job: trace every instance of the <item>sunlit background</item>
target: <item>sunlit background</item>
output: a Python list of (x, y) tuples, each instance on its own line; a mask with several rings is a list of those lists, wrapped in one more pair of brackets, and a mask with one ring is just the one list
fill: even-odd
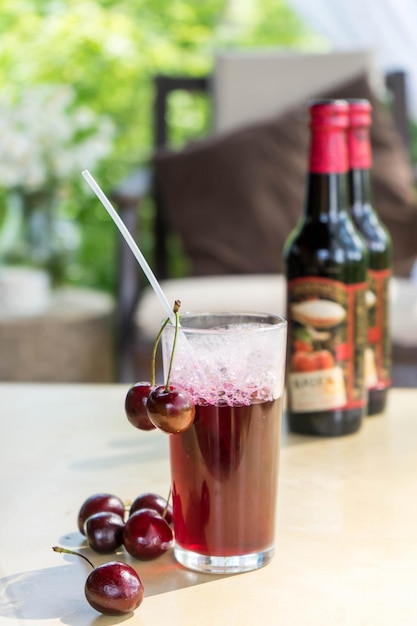
[[(81, 169), (90, 168), (106, 190), (122, 180), (132, 165), (147, 161), (152, 141), (151, 116), (152, 99), (151, 80), (155, 73), (183, 73), (193, 75), (208, 73), (212, 65), (214, 50), (225, 47), (274, 46), (301, 48), (325, 46), (324, 42), (285, 3), (278, 0), (212, 0), (199, 2), (152, 0), (103, 0), (99, 2), (80, 0), (18, 0), (12, 3), (2, 3), (0, 9), (0, 105), (2, 112), (9, 107), (26, 107), (15, 127), (1, 115), (3, 137), (7, 130), (8, 147), (0, 159), (0, 182), (2, 219), (15, 189), (45, 195), (50, 191), (58, 194), (59, 230), (54, 270), (57, 280), (113, 291), (114, 285), (115, 231), (102, 207), (91, 198), (80, 175)], [(31, 180), (23, 176), (23, 164), (39, 162), (38, 141), (51, 141), (48, 126), (57, 145), (56, 158), (65, 151), (71, 163), (62, 163), (53, 172), (50, 163), (45, 165), (51, 171)], [(191, 104), (184, 95), (176, 104), (172, 116), (182, 118), (178, 126), (194, 135), (201, 131), (206, 121), (204, 105)], [(96, 144), (102, 140), (103, 146), (86, 145), (84, 152), (78, 145), (88, 134), (94, 135)], [(146, 253), (151, 253), (146, 236), (141, 240)], [(151, 208), (143, 217), (145, 234)], [(20, 146), (22, 135), (28, 140), (29, 146)], [(51, 86), (49, 95), (42, 92), (44, 86)], [(61, 106), (48, 101), (61, 99)], [(31, 131), (28, 126), (45, 126)]]
[[(108, 195), (136, 166), (147, 163), (153, 150), (152, 106), (153, 102), (152, 80), (156, 74), (203, 76), (211, 73), (216, 51), (254, 49), (313, 52), (373, 48), (379, 70), (404, 69), (409, 79), (409, 107), (414, 139), (416, 134), (417, 107), (415, 65), (417, 43), (411, 28), (417, 21), (417, 4), (412, 0), (313, 0), (121, 0), (17, 0), (0, 4), (0, 135), (3, 141), (0, 156), (0, 264), (23, 264), (46, 269), (53, 285), (86, 286), (114, 296), (117, 285), (117, 233), (114, 225), (81, 176), (81, 170), (89, 168)], [(206, 134), (210, 126), (210, 107), (203, 97), (177, 92), (170, 103), (169, 120), (174, 146)], [(140, 215), (141, 249), (153, 264), (152, 201), (144, 202)], [(180, 275), (183, 270), (180, 259), (173, 272)]]
[[(7, 130), (8, 149), (2, 151), (0, 162), (1, 213), (3, 218), (13, 188), (45, 192), (53, 188), (58, 193), (60, 218), (72, 220), (72, 228), (59, 224), (63, 258), (55, 260), (57, 279), (112, 291), (114, 286), (114, 229), (100, 206), (91, 199), (78, 172), (90, 166), (107, 190), (118, 183), (134, 164), (147, 161), (152, 144), (151, 113), (152, 102), (151, 79), (157, 73), (205, 74), (211, 70), (215, 50), (264, 47), (314, 51), (374, 45), (373, 37), (384, 35), (383, 29), (375, 29), (375, 15), (382, 14), (380, 24), (389, 22), (392, 5), (402, 10), (391, 24), (395, 32), (386, 34), (387, 46), (381, 48), (381, 64), (407, 66), (404, 37), (400, 48), (398, 27), (407, 28), (404, 2), (354, 2), (354, 9), (351, 2), (317, 2), (274, 0), (204, 0), (197, 2), (182, 0), (17, 0), (12, 3), (2, 3), (0, 9), (0, 100), (3, 138)], [(13, 127), (4, 114), (11, 102), (16, 105), (32, 99), (35, 111), (27, 112), (20, 124), (37, 125), (43, 122), (52, 128), (58, 151), (62, 144), (71, 163), (63, 163), (41, 181), (19, 180), (22, 160), (38, 160), (35, 128), (31, 147), (17, 146), (13, 148), (16, 160), (12, 163), (8, 152), (13, 149), (9, 142), (19, 142), (19, 127)], [(202, 132), (207, 121), (204, 105), (198, 105), (185, 95), (176, 97), (172, 118), (175, 138), (175, 127), (186, 129), (189, 137)], [(68, 93), (55, 96), (67, 101), (61, 103), (65, 110), (47, 113), (42, 121), (35, 108), (42, 105), (42, 88), (47, 85), (64, 86)], [(85, 146), (84, 154), (79, 144), (88, 133), (95, 134), (95, 145)], [(59, 128), (64, 123), (66, 111), (66, 136), (61, 138)], [(151, 252), (146, 236), (141, 240), (147, 254)], [(150, 210), (143, 216), (145, 234)], [(390, 41), (391, 34), (397, 43), (397, 49)], [(354, 21), (354, 15), (362, 27), (358, 29)], [(412, 65), (411, 50), (407, 64)]]

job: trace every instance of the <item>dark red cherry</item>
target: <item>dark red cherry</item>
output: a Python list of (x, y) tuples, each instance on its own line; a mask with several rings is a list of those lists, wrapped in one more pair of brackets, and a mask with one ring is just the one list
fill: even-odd
[(130, 613), (139, 607), (143, 600), (144, 590), (142, 582), (136, 571), (128, 564), (117, 561), (109, 561), (95, 568), (91, 561), (81, 553), (56, 546), (52, 549), (59, 553), (75, 555), (84, 559), (93, 568), (86, 580), (84, 588), (86, 599), (93, 608), (106, 615), (121, 615)]
[(147, 409), (148, 417), (154, 425), (165, 432), (172, 434), (183, 432), (191, 426), (194, 420), (195, 414), (195, 406), (189, 393), (185, 390), (176, 386), (170, 385), (168, 391), (164, 385), (159, 385), (149, 395), (147, 403)]
[(151, 560), (161, 555), (171, 548), (173, 540), (173, 533), (171, 528), (163, 517), (158, 513), (151, 509), (142, 509), (132, 514), (126, 522), (123, 534), (123, 543), (128, 553), (134, 557), (143, 560)]
[(85, 595), (87, 600), (94, 609), (106, 615), (120, 615), (130, 613), (139, 607), (143, 600), (144, 594), (144, 590), (143, 585), (139, 576), (131, 566), (125, 563), (116, 561), (110, 561), (95, 568), (89, 575), (85, 583)]
[(125, 412), (128, 419), (131, 424), (138, 429), (147, 431), (151, 430), (156, 428), (148, 418), (146, 406), (149, 394), (153, 388), (150, 383), (144, 382), (136, 382), (128, 391), (125, 400)]
[(112, 512), (118, 514), (123, 520), (124, 518), (125, 506), (122, 500), (117, 496), (106, 493), (98, 493), (87, 498), (81, 507), (78, 514), (78, 528), (80, 532), (85, 535), (84, 525), (88, 517), (96, 513), (104, 511), (107, 512)]
[(87, 541), (91, 549), (101, 554), (108, 554), (115, 551), (122, 545), (123, 539), (124, 520), (116, 513), (102, 511), (87, 518), (84, 528)]
[(129, 512), (129, 516), (139, 510), (147, 508), (157, 511), (161, 516), (165, 518), (168, 524), (172, 525), (173, 517), (173, 513), (171, 504), (169, 504), (167, 500), (161, 496), (153, 493), (143, 493), (136, 498), (132, 503)]

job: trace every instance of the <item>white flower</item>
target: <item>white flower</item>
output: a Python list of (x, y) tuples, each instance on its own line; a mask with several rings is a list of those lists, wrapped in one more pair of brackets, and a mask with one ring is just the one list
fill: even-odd
[(17, 100), (8, 92), (0, 92), (0, 135), (2, 146), (0, 157), (0, 186), (7, 189), (17, 187), (24, 191), (31, 192), (45, 188), (51, 181), (64, 182), (77, 175), (84, 169), (92, 169), (111, 152), (114, 135), (114, 127), (109, 118), (97, 115), (86, 106), (75, 106), (75, 92), (70, 86), (42, 85), (26, 90)]

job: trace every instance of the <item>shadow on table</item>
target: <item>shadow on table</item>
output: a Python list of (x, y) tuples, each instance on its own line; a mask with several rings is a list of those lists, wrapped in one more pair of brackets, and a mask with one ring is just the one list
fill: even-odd
[(110, 441), (107, 450), (108, 454), (95, 457), (88, 453), (74, 461), (70, 463), (71, 470), (80, 471), (97, 471), (131, 465), (137, 466), (141, 463), (153, 462), (154, 463), (168, 459), (168, 437), (161, 432), (151, 431), (143, 436), (135, 438), (132, 427), (132, 438), (126, 437)]
[[(0, 579), (0, 623), (4, 623), (1, 618), (15, 619), (18, 624), (22, 620), (40, 620), (59, 619), (64, 624), (71, 626), (85, 626), (118, 624), (129, 618), (131, 614), (124, 616), (104, 617), (91, 608), (84, 596), (84, 582), (91, 570), (87, 563), (85, 568), (75, 563), (80, 557), (69, 555), (62, 555), (68, 564), (15, 574)], [(177, 564), (171, 551), (161, 557), (151, 562), (142, 562), (132, 559), (122, 551), (113, 558), (127, 562), (139, 573), (145, 589), (145, 599), (151, 596), (217, 580), (225, 576), (202, 574), (186, 570)], [(79, 552), (84, 553), (93, 561), (96, 566), (109, 560), (109, 556), (94, 554), (87, 548), (80, 548)], [(61, 545), (73, 545), (77, 532), (62, 538)]]

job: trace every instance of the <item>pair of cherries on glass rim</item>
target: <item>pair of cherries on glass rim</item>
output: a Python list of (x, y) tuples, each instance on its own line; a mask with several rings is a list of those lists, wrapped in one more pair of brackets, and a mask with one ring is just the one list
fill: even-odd
[(155, 369), (156, 351), (163, 331), (170, 321), (166, 319), (159, 332), (154, 344), (152, 356), (152, 369), (151, 382), (137, 382), (128, 390), (125, 400), (125, 413), (130, 423), (138, 429), (148, 431), (157, 428), (169, 434), (176, 434), (187, 430), (193, 423), (195, 416), (195, 406), (189, 393), (180, 387), (170, 384), (170, 380), (179, 324), (179, 315), (180, 301), (176, 300), (173, 308), (176, 322), (174, 339), (169, 366), (166, 385), (155, 385)]

